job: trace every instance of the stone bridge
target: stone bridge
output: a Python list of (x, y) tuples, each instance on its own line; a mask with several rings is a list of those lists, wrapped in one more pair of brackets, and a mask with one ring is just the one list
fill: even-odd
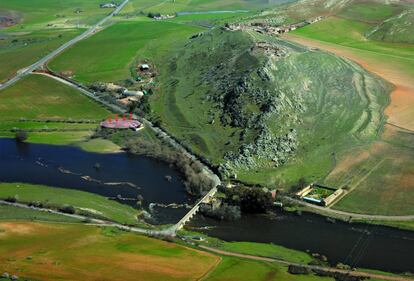
[(177, 223), (171, 227), (166, 230), (167, 234), (172, 235), (174, 236), (178, 230), (179, 230), (197, 213), (202, 203), (208, 203), (213, 198), (217, 191), (217, 187), (214, 187), (201, 199), (197, 202), (191, 210)]

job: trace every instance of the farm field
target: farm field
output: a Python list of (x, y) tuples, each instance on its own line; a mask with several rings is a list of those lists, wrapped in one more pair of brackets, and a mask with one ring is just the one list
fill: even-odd
[(202, 30), (200, 27), (189, 26), (167, 22), (143, 21), (127, 21), (118, 23), (97, 34), (90, 38), (79, 43), (56, 58), (49, 63), (49, 67), (53, 70), (58, 71), (72, 71), (74, 74), (73, 78), (84, 83), (91, 83), (99, 81), (103, 82), (123, 80), (131, 76), (131, 69), (137, 59), (148, 59), (156, 64), (162, 62), (162, 57), (170, 51), (175, 48), (176, 45), (186, 41), (191, 35)]
[(322, 49), (354, 60), (365, 68), (389, 81), (395, 86), (390, 96), (392, 101), (385, 111), (387, 118), (387, 124), (380, 140), (370, 145), (352, 149), (350, 153), (344, 153), (340, 155), (336, 166), (325, 180), (328, 184), (350, 188), (351, 192), (336, 204), (332, 208), (354, 212), (373, 214), (400, 215), (409, 215), (413, 213), (414, 192), (413, 161), (412, 132), (414, 128), (413, 118), (414, 114), (414, 45), (398, 43), (390, 43), (365, 39), (365, 34), (375, 26), (375, 22), (393, 13), (379, 9), (380, 12), (367, 21), (361, 20), (362, 16), (354, 12), (346, 12), (336, 17), (331, 17), (319, 23), (311, 25), (288, 34), (285, 38), (313, 47)]
[(0, 40), (0, 63), (2, 66), (0, 69), (0, 83), (5, 81), (15, 75), (17, 71), (26, 67), (32, 64), (52, 51), (64, 43), (68, 41), (82, 32), (82, 29), (56, 29), (54, 30), (44, 30), (25, 32), (11, 32), (6, 35), (5, 40)]
[[(44, 76), (38, 75), (31, 75), (26, 77), (14, 85), (0, 92), (0, 117), (3, 120), (0, 126), (0, 136), (13, 137), (14, 133), (7, 131), (16, 128), (36, 131), (29, 134), (29, 141), (50, 143), (57, 144), (63, 144), (81, 140), (90, 135), (92, 130), (97, 127), (97, 123), (108, 115), (108, 111), (96, 103), (85, 97), (75, 90), (54, 80)], [(70, 123), (76, 121), (80, 122), (83, 120), (89, 120), (93, 123)], [(67, 122), (53, 122), (53, 120), (67, 120)], [(30, 119), (24, 122), (20, 120), (23, 119)]]
[(92, 216), (96, 215), (99, 217), (125, 224), (136, 224), (139, 211), (128, 206), (95, 194), (80, 191), (61, 188), (27, 184), (21, 183), (0, 183), (0, 199), (16, 198), (18, 202), (23, 203), (37, 202), (56, 208), (63, 205), (70, 205), (74, 207), (78, 213)]
[(19, 70), (30, 65), (56, 48), (66, 42), (83, 32), (85, 28), (95, 23), (101, 18), (108, 14), (111, 9), (99, 9), (99, 0), (83, 1), (78, 0), (60, 1), (40, 0), (35, 2), (27, 0), (21, 0), (17, 1), (5, 1), (0, 8), (0, 15), (8, 15), (13, 19), (14, 25), (9, 26), (1, 30), (0, 51), (0, 63), (2, 67), (0, 70), (0, 83), (6, 80), (12, 76)]
[[(149, 5), (142, 10), (148, 12), (157, 12), (165, 14), (171, 14), (177, 12), (184, 12), (205, 11), (212, 11), (235, 10), (257, 10), (272, 6), (277, 4), (289, 2), (289, 0), (276, 0), (272, 1), (254, 0), (212, 0), (208, 1), (202, 0), (178, 0), (174, 1), (167, 1), (159, 2), (154, 5)], [(139, 2), (139, 0), (133, 0), (133, 2)]]
[(121, 280), (174, 280), (197, 280), (207, 272), (219, 261), (219, 257), (174, 244), (130, 233), (122, 232), (112, 228), (100, 228), (92, 226), (11, 221), (10, 221), (0, 223), (0, 271), (13, 273), (19, 276), (37, 280), (113, 280), (114, 273)]

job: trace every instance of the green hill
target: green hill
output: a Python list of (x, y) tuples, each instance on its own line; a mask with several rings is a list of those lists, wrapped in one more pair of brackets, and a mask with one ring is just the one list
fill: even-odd
[(371, 31), (366, 35), (369, 39), (389, 42), (402, 43), (414, 43), (414, 36), (413, 32), (414, 26), (414, 10), (407, 10), (396, 16), (391, 18), (385, 21), (377, 26)]
[(290, 184), (302, 177), (319, 178), (326, 174), (333, 164), (333, 153), (375, 138), (384, 121), (383, 110), (388, 101), (388, 85), (382, 80), (368, 73), (356, 64), (327, 53), (309, 49), (280, 40), (253, 33), (226, 30), (222, 28), (198, 35), (188, 43), (185, 48), (171, 57), (162, 77), (162, 95), (152, 99), (152, 108), (161, 121), (162, 126), (196, 152), (218, 167), (223, 175), (237, 174), (240, 179), (247, 182), (269, 184), (273, 183)]

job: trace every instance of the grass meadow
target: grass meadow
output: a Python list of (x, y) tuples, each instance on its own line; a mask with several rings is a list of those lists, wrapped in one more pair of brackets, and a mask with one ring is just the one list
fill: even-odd
[[(31, 221), (41, 221), (64, 222), (72, 222), (70, 223), (81, 222), (77, 219), (73, 218), (62, 215), (55, 214), (46, 212), (33, 210), (17, 207), (5, 205), (0, 205), (0, 221), (14, 220)], [(0, 232), (1, 233), (1, 229)]]
[(163, 63), (162, 57), (176, 46), (189, 38), (193, 34), (201, 31), (201, 27), (190, 26), (168, 22), (144, 21), (127, 21), (118, 23), (97, 34), (90, 38), (79, 43), (56, 58), (49, 64), (50, 68), (57, 71), (65, 71), (69, 70), (74, 72), (74, 79), (86, 83), (90, 83), (98, 81), (116, 81), (125, 79), (130, 77), (130, 69), (137, 59), (148, 59), (153, 62), (158, 63)]
[(226, 257), (223, 257), (222, 261), (208, 276), (205, 280), (210, 281), (236, 281), (241, 280), (264, 281), (274, 281), (278, 280), (291, 281), (312, 281), (335, 280), (331, 278), (310, 275), (292, 275), (287, 272), (287, 266), (278, 265), (280, 264), (255, 261), (250, 260)]
[[(0, 92), (0, 117), (2, 120), (0, 127), (0, 136), (7, 137), (12, 137), (15, 135), (9, 131), (16, 128), (30, 130), (42, 130), (45, 132), (37, 132), (29, 133), (29, 141), (36, 142), (41, 142), (53, 144), (65, 144), (82, 140), (91, 134), (93, 129), (97, 127), (99, 121), (105, 118), (110, 113), (98, 104), (84, 96), (76, 90), (45, 76), (37, 75), (31, 75), (26, 77), (10, 87)], [(86, 123), (82, 124), (58, 122), (53, 122), (54, 119), (77, 120), (87, 120), (96, 121), (96, 123)], [(21, 122), (21, 118), (43, 120), (47, 119), (52, 122)]]
[(35, 1), (27, 0), (20, 0), (16, 1), (3, 1), (0, 9), (0, 13), (11, 14), (16, 17), (17, 24), (1, 30), (0, 51), (0, 82), (5, 81), (14, 75), (19, 70), (32, 64), (39, 59), (58, 47), (81, 33), (89, 26), (97, 22), (111, 11), (108, 9), (100, 9), (98, 5), (102, 2), (98, 0), (83, 1), (79, 0), (58, 1), (48, 0), (39, 0)]
[(80, 191), (39, 185), (35, 185), (20, 183), (0, 183), (0, 198), (3, 199), (16, 196), (19, 202), (26, 203), (35, 202), (39, 202), (57, 207), (65, 204), (74, 206), (75, 210), (98, 215), (101, 217), (124, 224), (136, 224), (139, 211), (131, 207), (95, 194)]
[(114, 276), (120, 280), (166, 280), (198, 280), (206, 273), (219, 261), (219, 257), (174, 244), (126, 232), (122, 232), (112, 228), (103, 228), (74, 224), (59, 224), (10, 221), (0, 223), (0, 271), (16, 274), (20, 277), (46, 281), (51, 280), (113, 280)]

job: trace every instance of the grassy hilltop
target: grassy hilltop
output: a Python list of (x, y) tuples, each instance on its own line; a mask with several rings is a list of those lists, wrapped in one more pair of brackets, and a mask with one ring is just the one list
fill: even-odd
[(235, 173), (244, 181), (264, 184), (292, 182), (303, 176), (321, 177), (331, 169), (334, 153), (350, 146), (375, 139), (384, 119), (382, 112), (388, 101), (387, 94), (389, 87), (384, 81), (370, 74), (357, 65), (329, 54), (309, 49), (273, 38), (241, 31), (229, 31), (218, 28), (195, 38), (181, 51), (173, 55), (164, 71), (170, 74), (162, 77), (162, 93), (160, 97), (155, 97), (152, 102), (155, 113), (161, 118), (163, 126), (171, 133), (179, 138), (196, 152), (220, 167), (223, 173), (230, 175)]

